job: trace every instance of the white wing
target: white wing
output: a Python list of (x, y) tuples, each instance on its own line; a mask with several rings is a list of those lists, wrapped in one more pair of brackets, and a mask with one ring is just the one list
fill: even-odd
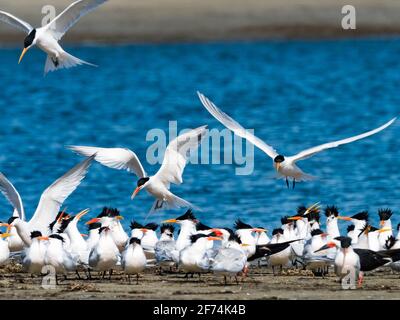
[(53, 35), (55, 39), (60, 40), (67, 31), (82, 17), (88, 13), (92, 11), (102, 4), (108, 0), (80, 0), (73, 3), (69, 6), (60, 14), (49, 23), (46, 27)]
[(10, 25), (21, 30), (22, 31), (27, 33), (28, 35), (33, 29), (33, 27), (28, 23), (6, 12), (2, 11), (0, 11), (0, 21), (2, 21), (9, 24)]
[(197, 149), (204, 135), (205, 137), (207, 125), (192, 130), (177, 137), (169, 143), (165, 152), (163, 162), (159, 170), (154, 177), (157, 179), (169, 188), (169, 183), (182, 184), (182, 176), (187, 160), (192, 152)]
[(31, 230), (38, 230), (45, 234), (47, 233), (49, 224), (55, 219), (61, 206), (66, 199), (79, 185), (84, 178), (92, 161), (93, 161), (95, 155), (93, 155), (86, 159), (74, 167), (53, 183), (42, 193), (38, 206), (32, 218), (29, 222), (29, 226)]
[(69, 149), (81, 155), (86, 156), (90, 156), (96, 154), (94, 159), (103, 165), (111, 168), (120, 170), (124, 169), (135, 173), (140, 179), (146, 175), (143, 167), (136, 154), (132, 151), (128, 149), (124, 148), (103, 148), (83, 146), (68, 146)]
[(25, 214), (23, 205), (22, 200), (17, 190), (16, 189), (8, 179), (1, 173), (0, 174), (0, 190), (6, 198), (18, 213), (18, 217), (22, 220), (25, 220)]
[(268, 145), (260, 139), (248, 131), (244, 128), (237, 122), (218, 108), (209, 99), (199, 92), (197, 93), (204, 107), (219, 121), (226, 127), (237, 135), (247, 140), (253, 144), (264, 152), (273, 159), (278, 155), (278, 154), (274, 148)]
[(352, 137), (340, 140), (333, 142), (326, 143), (312, 148), (307, 149), (293, 156), (287, 158), (294, 162), (296, 161), (303, 160), (314, 155), (315, 154), (324, 150), (337, 147), (341, 145), (350, 143), (367, 137), (375, 134), (383, 130), (392, 124), (397, 118), (394, 118), (378, 128), (375, 129), (362, 134), (357, 135)]

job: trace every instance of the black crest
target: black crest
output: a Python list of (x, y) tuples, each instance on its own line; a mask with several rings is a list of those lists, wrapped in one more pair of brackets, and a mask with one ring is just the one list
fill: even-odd
[(283, 235), (283, 233), (284, 233), (282, 228), (277, 228), (273, 230), (272, 233), (273, 236), (277, 234), (279, 234)]
[(153, 230), (153, 231), (157, 230), (158, 226), (158, 224), (154, 223), (149, 223), (145, 225), (144, 228), (146, 229)]
[(39, 237), (43, 236), (41, 235), (43, 234), (39, 231), (32, 231), (30, 235), (31, 239)]
[(292, 222), (293, 221), (289, 220), (287, 216), (285, 216), (280, 219), (281, 220), (281, 224), (284, 225)]
[(237, 230), (242, 229), (252, 229), (254, 228), (250, 225), (245, 223), (239, 219), (238, 218), (235, 222), (234, 228)]
[(35, 38), (36, 34), (36, 29), (33, 29), (29, 34), (24, 40), (24, 48), (27, 48), (32, 45), (33, 42)]
[(338, 209), (336, 206), (332, 205), (333, 206), (327, 206), (324, 211), (326, 217), (328, 217), (332, 215), (334, 215), (336, 218), (339, 214)]
[(274, 160), (275, 163), (280, 163), (284, 161), (285, 161), (285, 159), (283, 155), (279, 155), (275, 157)]
[(342, 249), (343, 248), (349, 248), (351, 245), (352, 239), (349, 237), (343, 236), (339, 236), (334, 239), (340, 241)]
[(209, 236), (210, 235), (200, 234), (193, 234), (195, 235), (191, 235), (190, 238), (191, 243), (195, 243), (198, 239), (203, 238), (205, 238)]
[(163, 224), (162, 226), (161, 224), (160, 231), (162, 233), (163, 233), (167, 230), (168, 230), (172, 233), (174, 233), (175, 229), (174, 225), (170, 224)]
[(151, 178), (147, 177), (142, 177), (144, 178), (140, 178), (137, 182), (137, 187), (139, 187), (143, 185), (148, 182), (148, 180)]
[(59, 229), (56, 231), (59, 233), (63, 233), (66, 229), (71, 221), (75, 218), (75, 216), (71, 216), (67, 219), (63, 219), (61, 220)]
[(101, 227), (101, 223), (97, 222), (93, 223), (92, 223), (88, 225), (88, 231), (100, 228)]
[(51, 238), (57, 239), (63, 242), (65, 241), (63, 237), (58, 234), (52, 234), (48, 237)]
[(387, 208), (385, 209), (380, 209), (378, 210), (378, 214), (380, 218), (380, 220), (385, 221), (390, 219), (393, 214), (393, 211), (391, 209)]
[(360, 220), (364, 220), (368, 221), (368, 211), (362, 211), (356, 214), (351, 217), (353, 219)]
[(196, 220), (196, 218), (193, 213), (192, 209), (190, 209), (186, 211), (186, 213), (177, 218), (175, 219), (179, 221), (188, 220)]
[(234, 241), (240, 244), (242, 243), (242, 242), (239, 236), (235, 233), (234, 232), (232, 229), (225, 229), (229, 232), (229, 236), (228, 241)]
[(97, 216), (97, 218), (108, 217), (115, 217), (120, 215), (120, 213), (118, 209), (114, 208), (105, 207), (101, 210), (103, 211)]
[(305, 211), (306, 213), (307, 208), (304, 206), (302, 205), (298, 207), (297, 210), (297, 215), (300, 216), (304, 215)]
[(311, 231), (311, 235), (312, 237), (318, 235), (320, 235), (324, 233), (321, 229), (316, 229)]
[(141, 240), (139, 238), (133, 237), (131, 239), (130, 237), (129, 244), (133, 244), (135, 243), (140, 245), (141, 244)]
[(134, 220), (133, 220), (130, 225), (130, 229), (132, 230), (135, 229), (139, 229), (144, 228), (144, 226), (136, 221)]
[(208, 226), (203, 224), (204, 223), (198, 222), (196, 225), (196, 230), (199, 231), (209, 230), (212, 229), (212, 228)]
[(394, 236), (389, 236), (387, 240), (385, 242), (385, 248), (389, 250), (390, 249), (394, 246), (397, 240), (396, 239)]

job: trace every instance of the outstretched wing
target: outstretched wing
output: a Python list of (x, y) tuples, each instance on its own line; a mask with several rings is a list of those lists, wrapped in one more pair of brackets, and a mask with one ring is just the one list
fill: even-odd
[(69, 6), (60, 14), (55, 18), (46, 26), (48, 30), (52, 33), (56, 40), (60, 40), (67, 31), (82, 17), (88, 13), (92, 11), (102, 4), (108, 0), (80, 0), (73, 3)]
[(2, 193), (14, 208), (15, 212), (16, 210), (18, 214), (18, 216), (21, 220), (25, 220), (25, 214), (23, 205), (22, 200), (17, 190), (16, 189), (8, 179), (1, 173), (0, 174), (0, 190)]
[(332, 142), (327, 143), (311, 148), (305, 150), (293, 156), (287, 158), (293, 161), (297, 161), (306, 159), (324, 150), (337, 147), (341, 145), (350, 143), (367, 137), (375, 134), (383, 130), (392, 124), (397, 118), (393, 118), (393, 119), (381, 126), (373, 130), (348, 138)]
[(94, 159), (101, 164), (110, 168), (121, 170), (126, 170), (130, 172), (134, 172), (140, 179), (146, 175), (143, 167), (136, 154), (132, 151), (126, 148), (104, 148), (84, 146), (68, 146), (68, 148), (78, 154), (85, 156), (90, 156), (96, 154)]
[(31, 230), (38, 230), (46, 234), (50, 223), (55, 220), (56, 217), (62, 204), (79, 185), (86, 175), (89, 167), (95, 156), (93, 155), (86, 159), (74, 167), (53, 183), (42, 193), (38, 206), (32, 218), (29, 222), (29, 226)]
[(267, 144), (244, 128), (237, 122), (218, 108), (214, 103), (209, 100), (209, 99), (199, 92), (197, 93), (204, 107), (220, 122), (226, 127), (237, 135), (247, 140), (253, 144), (264, 152), (270, 157), (274, 159), (278, 154), (275, 149)]
[(2, 11), (0, 11), (0, 21), (2, 21), (28, 34), (33, 30), (33, 27), (28, 23), (14, 16), (9, 13)]
[(170, 183), (178, 184), (182, 184), (182, 175), (188, 159), (190, 156), (198, 147), (205, 135), (207, 126), (205, 125), (190, 131), (179, 136), (170, 142), (165, 151), (163, 162), (159, 170), (154, 177), (164, 184), (168, 188)]

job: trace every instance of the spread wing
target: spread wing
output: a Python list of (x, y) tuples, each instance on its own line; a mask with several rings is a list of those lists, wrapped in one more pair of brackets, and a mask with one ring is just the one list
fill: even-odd
[(90, 156), (96, 154), (94, 159), (101, 164), (110, 168), (121, 170), (126, 170), (130, 172), (134, 172), (140, 179), (146, 175), (143, 167), (136, 154), (132, 151), (128, 149), (124, 148), (103, 148), (83, 146), (68, 146), (68, 148), (78, 154), (85, 156)]
[(0, 174), (0, 190), (6, 198), (14, 208), (14, 212), (15, 210), (18, 214), (18, 216), (21, 220), (25, 220), (25, 214), (23, 205), (22, 200), (17, 190), (16, 189), (8, 179), (1, 173)]
[(163, 162), (159, 170), (154, 177), (168, 187), (170, 183), (179, 184), (183, 183), (182, 175), (188, 159), (193, 151), (197, 149), (205, 135), (207, 126), (202, 126), (192, 130), (179, 136), (170, 142), (165, 151)]
[(289, 157), (293, 162), (306, 159), (324, 150), (337, 147), (341, 145), (350, 143), (367, 137), (375, 134), (383, 130), (392, 124), (397, 118), (393, 118), (393, 119), (381, 126), (373, 130), (348, 138), (332, 142), (327, 143), (311, 148), (305, 150), (293, 156)]
[(76, 24), (79, 19), (88, 13), (92, 11), (102, 4), (108, 0), (80, 0), (73, 3), (69, 6), (60, 14), (55, 18), (46, 26), (53, 35), (55, 39), (60, 40), (63, 36), (72, 26)]
[(0, 20), (28, 34), (33, 30), (33, 27), (28, 23), (14, 16), (9, 13), (2, 11), (0, 11)]
[(62, 204), (79, 185), (86, 175), (89, 167), (95, 156), (94, 154), (71, 169), (47, 188), (42, 194), (37, 208), (32, 218), (29, 222), (29, 226), (31, 230), (39, 230), (43, 233), (46, 234), (50, 223), (55, 220), (56, 217)]
[(248, 131), (244, 128), (237, 122), (229, 116), (222, 111), (205, 96), (199, 92), (197, 93), (204, 107), (220, 122), (226, 127), (237, 135), (247, 140), (260, 149), (273, 159), (278, 155), (275, 149), (267, 144), (263, 141)]

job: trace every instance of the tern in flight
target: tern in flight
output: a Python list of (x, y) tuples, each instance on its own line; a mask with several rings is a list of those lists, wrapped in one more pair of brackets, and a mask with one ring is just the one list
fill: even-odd
[(79, 185), (86, 175), (89, 167), (95, 155), (93, 155), (75, 166), (49, 186), (41, 195), (39, 203), (33, 216), (28, 222), (24, 220), (25, 215), (22, 200), (18, 192), (8, 179), (4, 175), (0, 173), (0, 190), (18, 213), (18, 217), (14, 216), (9, 220), (9, 226), (15, 227), (19, 236), (26, 246), (30, 246), (32, 242), (30, 232), (35, 231), (39, 231), (46, 236), (49, 232), (49, 225), (56, 217), (62, 204)]
[(28, 23), (4, 11), (0, 11), (0, 21), (7, 23), (20, 30), (28, 34), (24, 40), (24, 48), (19, 59), (19, 63), (30, 48), (35, 45), (48, 54), (45, 66), (45, 74), (51, 71), (64, 68), (68, 68), (83, 64), (94, 66), (94, 65), (79, 59), (65, 52), (58, 42), (65, 34), (80, 18), (96, 8), (108, 0), (80, 0), (73, 3), (46, 25), (39, 28), (34, 28)]
[(293, 189), (295, 186), (296, 181), (302, 181), (313, 180), (314, 177), (305, 173), (297, 166), (296, 162), (302, 160), (306, 159), (324, 150), (333, 148), (359, 140), (375, 134), (383, 130), (392, 124), (396, 119), (396, 117), (383, 125), (373, 130), (348, 138), (332, 142), (330, 142), (304, 150), (293, 156), (285, 156), (279, 153), (272, 147), (245, 129), (237, 122), (218, 108), (216, 105), (198, 91), (197, 93), (204, 107), (220, 122), (226, 127), (237, 135), (249, 141), (268, 155), (273, 161), (273, 165), (278, 174), (278, 178), (285, 178), (288, 189), (289, 187), (288, 177), (293, 179)]
[(68, 148), (78, 154), (85, 156), (89, 156), (96, 154), (94, 159), (103, 165), (115, 169), (123, 169), (136, 174), (138, 178), (137, 185), (132, 195), (132, 199), (136, 196), (139, 191), (145, 188), (149, 194), (156, 198), (149, 213), (152, 213), (158, 210), (164, 209), (166, 210), (176, 208), (196, 208), (191, 203), (175, 195), (169, 190), (171, 183), (179, 185), (183, 182), (182, 177), (183, 172), (190, 154), (196, 150), (201, 142), (206, 133), (207, 126), (202, 126), (180, 135), (170, 142), (166, 149), (161, 167), (155, 175), (151, 176), (147, 176), (143, 167), (136, 154), (131, 150), (124, 148), (105, 148), (82, 146), (69, 146)]

